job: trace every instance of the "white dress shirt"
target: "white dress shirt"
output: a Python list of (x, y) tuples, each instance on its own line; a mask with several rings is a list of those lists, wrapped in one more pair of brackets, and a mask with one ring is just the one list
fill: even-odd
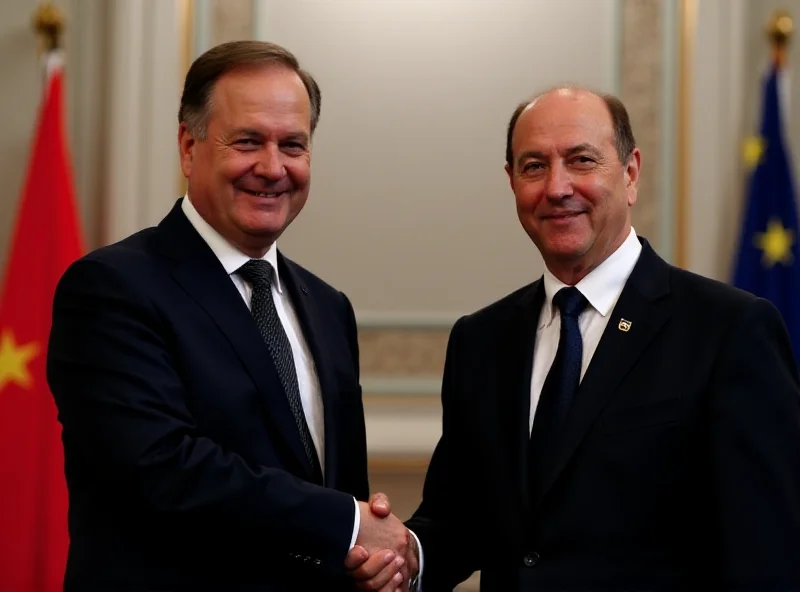
[[(629, 235), (620, 247), (602, 263), (575, 285), (589, 303), (578, 319), (583, 345), (581, 372), (580, 376), (582, 380), (608, 322), (609, 317), (640, 255), (642, 248), (633, 227)], [(536, 409), (546, 377), (555, 358), (560, 337), (560, 314), (558, 308), (553, 305), (553, 297), (561, 288), (568, 287), (546, 269), (544, 273), (545, 299), (538, 323), (534, 348), (529, 420), (529, 432), (532, 428)]]
[[(321, 471), (325, 475), (324, 434), (324, 417), (321, 390), (313, 358), (304, 336), (289, 295), (283, 288), (280, 279), (277, 258), (277, 247), (274, 242), (262, 259), (268, 261), (274, 269), (274, 280), (272, 286), (272, 294), (278, 314), (291, 346), (296, 371), (301, 402), (308, 427), (319, 459)], [(237, 249), (205, 221), (196, 210), (186, 194), (182, 202), (182, 210), (190, 222), (217, 257), (249, 308), (251, 303), (252, 287), (236, 271), (252, 258)], [(355, 509), (355, 520), (350, 549), (355, 545), (360, 525), (360, 512), (357, 500), (354, 497)]]

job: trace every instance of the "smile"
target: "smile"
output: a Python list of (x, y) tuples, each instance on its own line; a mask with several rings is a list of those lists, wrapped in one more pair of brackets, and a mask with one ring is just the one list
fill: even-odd
[(287, 191), (275, 192), (259, 192), (248, 190), (249, 189), (240, 188), (239, 190), (256, 197), (265, 198), (276, 198), (288, 193)]
[(565, 219), (575, 217), (580, 215), (585, 212), (571, 212), (569, 213), (557, 214), (545, 216), (545, 219)]

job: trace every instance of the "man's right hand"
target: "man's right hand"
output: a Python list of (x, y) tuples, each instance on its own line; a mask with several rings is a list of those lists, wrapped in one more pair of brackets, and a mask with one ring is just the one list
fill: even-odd
[[(381, 574), (381, 580), (387, 579), (386, 584), (392, 584), (396, 587), (408, 579), (408, 573), (405, 564), (405, 557), (410, 544), (409, 539), (410, 535), (404, 524), (393, 514), (382, 517), (373, 513), (372, 507), (369, 503), (359, 502), (361, 517), (359, 532), (356, 541), (356, 545), (365, 549), (370, 557), (370, 562), (374, 562), (387, 567)], [(376, 582), (371, 582), (367, 589), (381, 589), (384, 584), (376, 586)], [(394, 578), (390, 576), (395, 572)]]
[(416, 575), (418, 567), (413, 537), (402, 523), (392, 514), (389, 502), (384, 494), (374, 494), (367, 505), (360, 502), (361, 526), (354, 549), (347, 555), (346, 566), (356, 580), (360, 590), (393, 592), (397, 590), (406, 590), (411, 575)]

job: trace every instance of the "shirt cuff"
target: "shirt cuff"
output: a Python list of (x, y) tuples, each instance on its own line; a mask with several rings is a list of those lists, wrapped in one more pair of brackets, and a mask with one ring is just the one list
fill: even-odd
[(418, 558), (419, 569), (417, 577), (416, 576), (415, 586), (412, 592), (422, 592), (422, 579), (424, 564), (424, 558), (423, 549), (421, 544), (417, 536), (413, 531), (409, 529), (409, 531), (414, 538), (415, 539), (419, 557)]
[(360, 510), (358, 502), (355, 497), (353, 498), (355, 506), (354, 521), (354, 526), (350, 544), (348, 552), (354, 548), (356, 542), (360, 527)]

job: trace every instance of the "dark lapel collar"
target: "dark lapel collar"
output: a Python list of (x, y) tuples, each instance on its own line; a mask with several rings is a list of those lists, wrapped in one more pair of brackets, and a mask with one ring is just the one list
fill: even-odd
[(500, 448), (501, 462), (508, 462), (513, 490), (521, 495), (519, 501), (523, 508), (528, 507), (527, 453), (529, 434), (530, 395), (534, 346), (538, 321), (545, 295), (543, 281), (539, 279), (528, 287), (517, 301), (506, 321), (506, 326), (502, 329), (497, 349), (497, 411), (499, 419), (499, 438), (503, 444)]
[(324, 412), (325, 486), (336, 488), (338, 472), (337, 423), (335, 411), (338, 407), (338, 393), (334, 386), (331, 365), (326, 355), (327, 349), (324, 345), (325, 330), (319, 309), (297, 270), (297, 266), (279, 252), (278, 257), (281, 280), (288, 290), (306, 341), (312, 354), (319, 382)]
[[(610, 316), (608, 323), (581, 384), (570, 412), (552, 472), (544, 482), (541, 494), (536, 499), (541, 500), (565, 466), (621, 382), (671, 315), (671, 301), (669, 297), (669, 266), (655, 252), (646, 240), (640, 238), (643, 247), (640, 257)], [(619, 327), (624, 320), (630, 323), (629, 331), (624, 331)]]
[(268, 424), (272, 430), (281, 435), (290, 450), (297, 467), (307, 479), (311, 478), (312, 471), (306, 457), (288, 401), (267, 348), (241, 296), (220, 262), (183, 213), (179, 201), (157, 228), (161, 253), (173, 262), (172, 277), (210, 316), (231, 345), (260, 392)]

